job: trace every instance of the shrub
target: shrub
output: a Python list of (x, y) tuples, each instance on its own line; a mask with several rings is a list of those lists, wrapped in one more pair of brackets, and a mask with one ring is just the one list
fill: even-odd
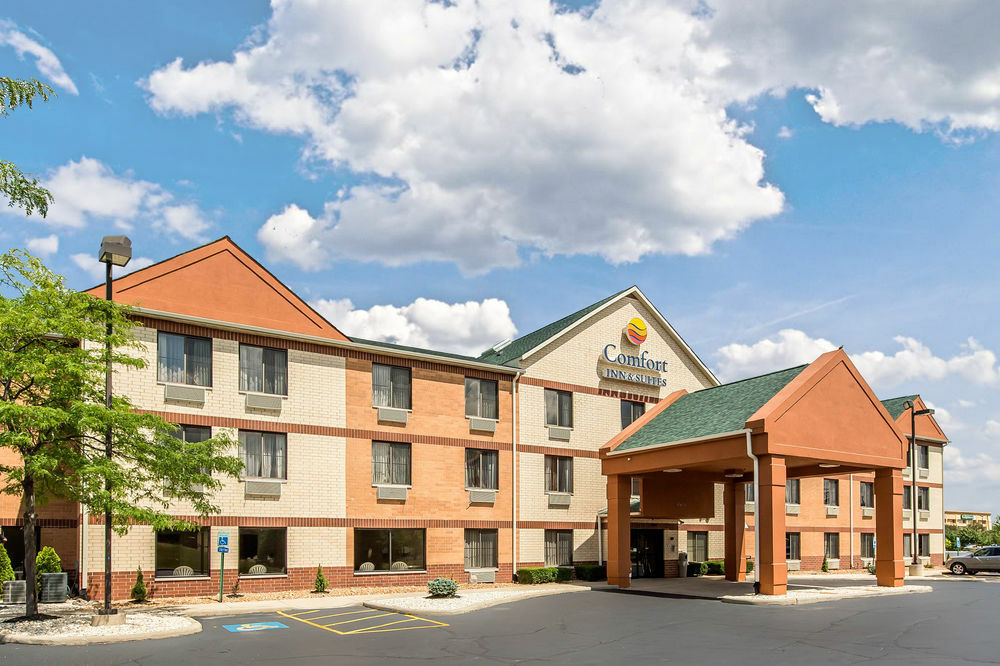
[(705, 562), (707, 575), (725, 575), (725, 565), (723, 560), (711, 560)]
[(706, 575), (708, 570), (708, 565), (704, 562), (689, 562), (687, 569), (687, 576), (692, 577)]
[(136, 581), (130, 592), (130, 596), (134, 601), (141, 602), (146, 601), (147, 597), (147, 589), (144, 583), (143, 573), (140, 566), (137, 571), (137, 576)]
[(15, 578), (10, 558), (4, 546), (0, 543), (0, 583), (8, 581), (13, 581)]
[(314, 591), (319, 593), (323, 593), (327, 590), (328, 584), (323, 573), (321, 565), (318, 565), (317, 570), (316, 576), (314, 582)]
[(574, 569), (571, 567), (559, 567), (556, 569), (555, 582), (566, 582), (571, 580), (573, 576)]
[(453, 579), (439, 577), (427, 583), (429, 595), (433, 597), (440, 598), (454, 597), (458, 588), (457, 584)]
[(576, 579), (584, 581), (598, 581), (606, 579), (606, 569), (604, 565), (586, 564), (575, 566)]
[(826, 556), (824, 554), (824, 557), (822, 563), (821, 569), (824, 573), (829, 571), (829, 564)]
[(754, 571), (754, 560), (748, 559), (747, 558), (746, 565), (746, 573), (750, 573)]
[(557, 567), (538, 567), (534, 568), (523, 568), (518, 570), (517, 575), (519, 584), (542, 584), (556, 581), (559, 574)]
[(36, 584), (39, 590), (40, 588), (41, 575), (45, 573), (62, 573), (61, 561), (55, 550), (50, 546), (46, 546), (39, 551), (36, 557)]
[(876, 566), (874, 562), (870, 562), (866, 567), (867, 570), (869, 574), (875, 575), (876, 573)]

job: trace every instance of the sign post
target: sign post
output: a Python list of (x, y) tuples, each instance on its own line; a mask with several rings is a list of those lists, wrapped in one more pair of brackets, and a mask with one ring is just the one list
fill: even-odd
[(219, 531), (217, 534), (217, 550), (220, 554), (220, 585), (219, 598), (220, 604), (223, 600), (224, 588), (224, 558), (226, 553), (229, 552), (229, 531)]

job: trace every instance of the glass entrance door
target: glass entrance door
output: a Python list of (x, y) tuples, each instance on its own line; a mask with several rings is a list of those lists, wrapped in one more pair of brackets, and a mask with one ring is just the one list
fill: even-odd
[(664, 573), (664, 562), (663, 558), (664, 544), (664, 533), (662, 529), (632, 529), (631, 534), (631, 552), (632, 578), (663, 577)]

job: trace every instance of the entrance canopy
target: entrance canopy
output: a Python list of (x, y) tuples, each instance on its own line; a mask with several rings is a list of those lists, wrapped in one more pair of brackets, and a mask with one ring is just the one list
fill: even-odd
[[(761, 586), (784, 594), (784, 488), (786, 478), (876, 471), (876, 485), (886, 487), (882, 510), (887, 522), (893, 502), (891, 491), (898, 485), (899, 518), (901, 522), (902, 469), (905, 465), (907, 441), (885, 408), (842, 349), (824, 354), (810, 364), (693, 392), (678, 391), (670, 395), (601, 448), (602, 471), (608, 477), (609, 581), (613, 570), (611, 559), (618, 545), (611, 540), (628, 537), (615, 530), (614, 522), (628, 524), (630, 476), (642, 479), (640, 514), (644, 517), (688, 519), (714, 516), (714, 483), (727, 483), (726, 527), (727, 560), (734, 541), (742, 552), (742, 494), (737, 512), (734, 485), (754, 481), (754, 456), (759, 460), (759, 529), (769, 534), (770, 543), (761, 542)], [(899, 549), (899, 581), (903, 580), (901, 539)], [(899, 484), (878, 483), (878, 478), (897, 479)], [(616, 582), (624, 580), (615, 572)]]

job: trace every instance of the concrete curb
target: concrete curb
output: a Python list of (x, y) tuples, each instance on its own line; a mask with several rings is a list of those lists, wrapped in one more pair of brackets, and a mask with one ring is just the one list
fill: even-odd
[(831, 589), (851, 590), (845, 593), (826, 593), (822, 595), (796, 596), (787, 595), (783, 597), (771, 596), (762, 596), (730, 595), (721, 597), (720, 602), (733, 604), (761, 606), (783, 606), (800, 605), (865, 598), (911, 594), (928, 593), (934, 590), (931, 586), (912, 585), (896, 588), (886, 588), (866, 590), (859, 590), (855, 588), (829, 588)]
[(0, 632), (0, 644), (21, 644), (51, 646), (73, 646), (107, 644), (136, 641), (171, 638), (194, 634), (202, 631), (202, 625), (197, 621), (189, 617), (177, 616), (188, 625), (184, 627), (141, 633), (98, 636), (67, 636), (59, 637), (18, 635), (11, 632)]
[[(298, 597), (287, 599), (256, 601), (195, 604), (171, 607), (174, 612), (189, 617), (204, 617), (257, 614), (280, 611), (338, 608), (361, 604), (368, 600), (399, 597), (402, 593), (386, 593), (388, 594), (369, 595)], [(407, 596), (411, 596), (415, 593), (411, 592)]]
[[(558, 588), (547, 588), (532, 590), (525, 590), (520, 594), (498, 598), (479, 601), (460, 609), (440, 610), (429, 610), (423, 607), (419, 608), (403, 603), (393, 603), (394, 599), (389, 599), (378, 601), (366, 601), (363, 605), (369, 608), (415, 615), (429, 615), (438, 616), (463, 614), (480, 610), (494, 606), (518, 602), (523, 600), (567, 593), (572, 593), (590, 591), (591, 587), (579, 585), (572, 585)], [(406, 599), (397, 599), (401, 602)]]

